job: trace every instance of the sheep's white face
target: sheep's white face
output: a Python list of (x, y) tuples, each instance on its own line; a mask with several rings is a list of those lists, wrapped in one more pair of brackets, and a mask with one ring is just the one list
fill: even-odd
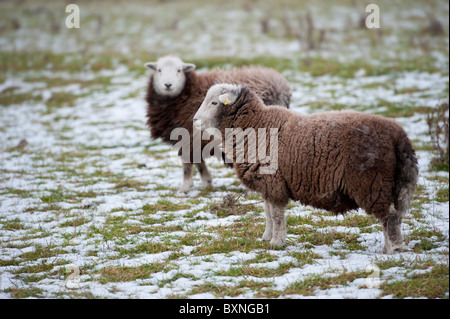
[(206, 130), (209, 128), (218, 128), (218, 115), (221, 107), (228, 107), (234, 104), (241, 90), (239, 86), (228, 84), (216, 84), (209, 89), (203, 102), (193, 118), (194, 127), (200, 130)]
[(195, 69), (195, 64), (185, 63), (177, 57), (173, 56), (161, 57), (157, 62), (149, 62), (145, 64), (146, 67), (155, 71), (153, 81), (153, 85), (156, 92), (160, 95), (170, 97), (175, 97), (179, 95), (183, 89), (185, 84), (186, 78), (185, 72)]

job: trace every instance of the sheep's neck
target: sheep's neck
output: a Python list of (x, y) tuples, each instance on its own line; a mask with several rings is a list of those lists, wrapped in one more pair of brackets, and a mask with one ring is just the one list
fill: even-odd
[(261, 119), (259, 115), (263, 110), (263, 107), (258, 103), (244, 102), (242, 106), (238, 108), (236, 112), (229, 117), (229, 121), (224, 121), (225, 126), (223, 127), (223, 131), (226, 128), (240, 128), (244, 130), (248, 128), (256, 128), (261, 127)]

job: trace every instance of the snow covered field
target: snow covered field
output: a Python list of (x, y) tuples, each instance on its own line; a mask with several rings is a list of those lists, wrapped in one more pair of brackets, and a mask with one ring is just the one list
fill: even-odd
[[(0, 68), (0, 298), (423, 298), (448, 298), (449, 274), (449, 172), (431, 166), (434, 155), (426, 119), (429, 110), (448, 100), (448, 3), (444, 1), (417, 2), (412, 6), (406, 1), (377, 1), (381, 12), (381, 29), (368, 29), (360, 26), (360, 18), (366, 16), (365, 7), (356, 1), (333, 1), (333, 5), (304, 1), (228, 1), (226, 5), (216, 1), (80, 2), (81, 29), (67, 29), (64, 24), (67, 15), (60, 1), (0, 2)], [(263, 203), (259, 194), (247, 192), (230, 169), (213, 160), (209, 161), (214, 185), (213, 189), (202, 189), (199, 175), (195, 175), (194, 190), (185, 195), (178, 192), (182, 179), (181, 167), (176, 156), (169, 146), (150, 139), (146, 125), (144, 97), (149, 71), (144, 69), (143, 63), (169, 53), (175, 53), (186, 61), (196, 63), (200, 71), (211, 68), (256, 63), (274, 67), (284, 74), (293, 87), (291, 110), (304, 113), (347, 108), (394, 118), (403, 125), (416, 148), (420, 166), (419, 187), (402, 227), (408, 251), (393, 255), (382, 255), (383, 234), (376, 220), (360, 210), (339, 217), (292, 201), (287, 211), (288, 239), (286, 247), (275, 250), (260, 239), (264, 230)], [(442, 35), (432, 23), (437, 18), (442, 28)]]

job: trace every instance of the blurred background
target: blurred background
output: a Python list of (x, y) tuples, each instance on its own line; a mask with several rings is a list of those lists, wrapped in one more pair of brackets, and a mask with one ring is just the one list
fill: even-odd
[[(274, 64), (279, 67), (297, 67), (318, 74), (353, 71), (351, 66), (354, 61), (363, 61), (375, 69), (365, 70), (372, 73), (382, 73), (384, 68), (401, 69), (448, 70), (448, 24), (449, 3), (443, 0), (425, 1), (392, 0), (386, 1), (359, 1), (355, 0), (321, 1), (290, 0), (274, 1), (239, 0), (217, 1), (194, 0), (190, 1), (172, 0), (122, 1), (29, 1), (0, 1), (0, 50), (2, 54), (1, 71), (13, 72), (23, 55), (40, 52), (26, 63), (48, 62), (47, 69), (55, 68), (61, 54), (68, 54), (64, 60), (68, 67), (100, 68), (105, 64), (126, 62), (128, 67), (141, 66), (143, 60), (153, 59), (171, 53), (206, 66), (214, 64), (239, 63), (243, 60), (253, 59), (264, 64)], [(371, 3), (377, 4), (380, 10), (380, 29), (367, 29), (365, 22), (367, 15), (366, 6)], [(80, 28), (66, 28), (65, 21), (69, 13), (65, 12), (66, 5), (76, 3), (80, 10)], [(78, 59), (82, 57), (93, 58), (83, 64)], [(340, 71), (337, 62), (342, 66), (350, 65), (350, 70), (345, 67)], [(82, 64), (73, 66), (70, 62)]]

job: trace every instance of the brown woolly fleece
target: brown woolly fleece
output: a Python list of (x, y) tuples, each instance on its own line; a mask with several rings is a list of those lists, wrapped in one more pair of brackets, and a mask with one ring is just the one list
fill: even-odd
[[(153, 87), (153, 75), (151, 75), (148, 85), (146, 98), (147, 106), (147, 125), (150, 127), (152, 139), (161, 138), (165, 143), (176, 144), (177, 140), (170, 140), (170, 134), (172, 130), (179, 127), (183, 127), (189, 131), (191, 138), (191, 161), (193, 156), (192, 147), (192, 129), (193, 117), (202, 103), (208, 90), (212, 85), (224, 82), (236, 84), (245, 84), (257, 94), (267, 106), (274, 104), (289, 107), (291, 91), (288, 83), (284, 77), (276, 71), (270, 68), (251, 66), (247, 67), (235, 68), (228, 70), (212, 70), (208, 72), (199, 74), (194, 71), (187, 72), (185, 85), (180, 95), (173, 98), (168, 98), (157, 94)], [(202, 142), (202, 148), (210, 142), (207, 140)]]
[(233, 105), (221, 107), (218, 116), (219, 129), (225, 138), (225, 128), (253, 128), (257, 132), (259, 128), (266, 128), (267, 133), (265, 137), (269, 148), (269, 128), (278, 128), (278, 170), (273, 174), (259, 174), (259, 168), (264, 165), (260, 162), (252, 163), (233, 163), (237, 174), (243, 184), (250, 189), (262, 193), (264, 199), (278, 206), (285, 206), (289, 199), (298, 200), (303, 204), (337, 213), (343, 213), (359, 207), (383, 221), (389, 213), (391, 204), (398, 210), (404, 212), (408, 207), (417, 182), (418, 168), (414, 149), (403, 128), (394, 121), (379, 116), (350, 111), (337, 111), (318, 113), (310, 115), (301, 115), (277, 106), (264, 107), (260, 99), (247, 87), (242, 87), (239, 97)]

